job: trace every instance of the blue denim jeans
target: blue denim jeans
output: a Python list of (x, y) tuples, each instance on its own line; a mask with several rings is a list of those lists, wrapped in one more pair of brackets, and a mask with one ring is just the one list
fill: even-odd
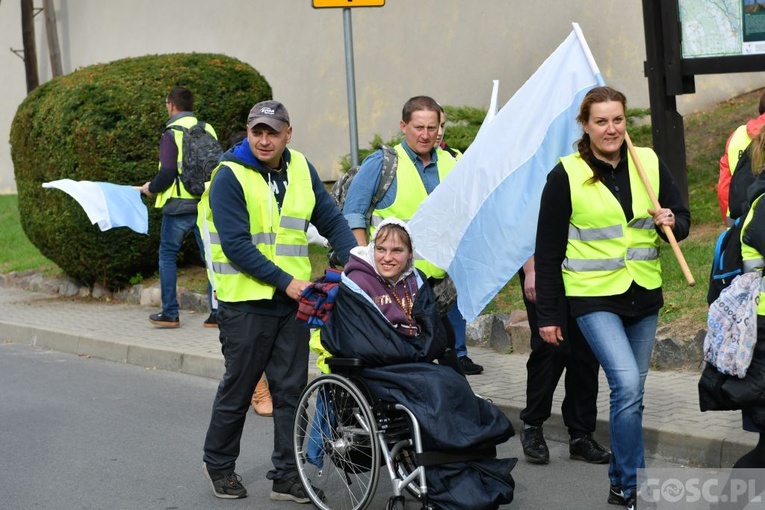
[[(193, 231), (202, 259), (204, 251), (200, 234), (196, 224), (197, 214), (195, 213), (176, 215), (162, 215), (161, 234), (159, 253), (159, 270), (162, 310), (165, 315), (172, 317), (179, 317), (179, 307), (176, 290), (177, 282), (177, 257), (186, 234)], [(208, 280), (208, 301), (211, 306), (212, 290)]]
[(462, 316), (455, 301), (448, 311), (447, 313), (447, 317), (454, 330), (455, 336), (455, 350), (458, 357), (462, 357), (467, 355), (466, 338), (466, 321)]
[(610, 440), (612, 453), (609, 470), (610, 484), (620, 485), (627, 496), (636, 491), (637, 469), (645, 467), (642, 423), (644, 384), (648, 372), (658, 319), (658, 312), (634, 318), (621, 316), (610, 312), (594, 312), (577, 317), (577, 323), (605, 373), (611, 390), (609, 422)]

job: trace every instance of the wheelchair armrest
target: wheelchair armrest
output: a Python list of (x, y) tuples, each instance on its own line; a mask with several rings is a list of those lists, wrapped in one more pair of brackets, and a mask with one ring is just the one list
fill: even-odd
[(345, 373), (354, 371), (364, 367), (362, 360), (355, 358), (346, 358), (328, 357), (325, 361), (331, 372), (336, 373)]

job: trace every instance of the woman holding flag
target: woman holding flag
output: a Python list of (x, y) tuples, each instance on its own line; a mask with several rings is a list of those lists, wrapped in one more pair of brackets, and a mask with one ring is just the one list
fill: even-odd
[[(576, 152), (562, 158), (549, 174), (541, 198), (535, 255), (538, 322), (540, 335), (545, 342), (555, 345), (564, 340), (560, 329), (567, 319), (559, 315), (564, 297), (568, 299), (571, 313), (604, 370), (611, 390), (609, 419), (611, 448), (609, 503), (635, 508), (637, 469), (644, 467), (644, 448), (642, 432), (643, 392), (654, 342), (659, 310), (663, 307), (661, 269), (659, 258), (660, 239), (667, 240), (661, 229), (668, 226), (678, 241), (687, 237), (690, 226), (690, 213), (667, 168), (650, 148), (631, 148), (626, 132), (626, 97), (610, 87), (600, 86), (589, 91), (582, 102), (577, 119), (583, 130)], [(652, 205), (651, 196), (638, 171), (638, 165), (643, 167), (649, 183), (663, 206), (657, 208)]]

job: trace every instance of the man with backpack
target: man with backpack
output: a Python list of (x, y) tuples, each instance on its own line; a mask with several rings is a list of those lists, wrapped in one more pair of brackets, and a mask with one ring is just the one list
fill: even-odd
[[(408, 100), (403, 107), (400, 125), (404, 140), (393, 148), (396, 160), (394, 177), (382, 197), (377, 200), (376, 193), (382, 180), (386, 179), (385, 170), (389, 150), (383, 148), (369, 155), (363, 162), (348, 188), (343, 207), (343, 213), (359, 244), (365, 246), (376, 227), (383, 219), (394, 216), (405, 221), (410, 220), (420, 205), (453, 168), (457, 161), (448, 153), (436, 146), (440, 122), (441, 106), (429, 96), (417, 96)], [(446, 272), (425, 260), (416, 258), (415, 266), (426, 274), (431, 285), (435, 285), (446, 278)], [(483, 367), (474, 363), (466, 355), (458, 359), (462, 371), (468, 375), (482, 373)], [(449, 338), (449, 344), (454, 348), (455, 341), (454, 330), (449, 320), (445, 318), (444, 322)], [(371, 216), (366, 215), (372, 207)]]
[[(150, 315), (149, 321), (157, 327), (174, 328), (179, 326), (179, 306), (176, 293), (177, 273), (177, 257), (186, 234), (193, 232), (203, 258), (204, 250), (199, 230), (196, 223), (199, 198), (204, 189), (204, 181), (210, 179), (207, 170), (211, 172), (222, 152), (214, 128), (208, 124), (199, 122), (193, 112), (193, 93), (185, 87), (173, 87), (167, 95), (165, 104), (169, 118), (161, 137), (159, 155), (159, 171), (155, 177), (141, 187), (141, 192), (150, 197), (156, 195), (155, 207), (163, 209), (159, 254), (159, 271), (162, 307), (161, 312)], [(211, 287), (208, 282), (208, 297), (212, 313), (204, 323), (204, 327), (217, 327), (216, 311), (213, 307)]]

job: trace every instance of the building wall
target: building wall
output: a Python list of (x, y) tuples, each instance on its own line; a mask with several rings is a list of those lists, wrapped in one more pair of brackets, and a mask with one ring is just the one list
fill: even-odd
[[(626, 92), (631, 107), (648, 107), (648, 91), (643, 69), (645, 54), (640, 0), (609, 2), (542, 0), (531, 2), (503, 0), (388, 0), (383, 8), (351, 8), (355, 62), (359, 145), (365, 147), (376, 133), (386, 138), (396, 133), (402, 104), (412, 95), (429, 94), (443, 104), (487, 107), (493, 78), (500, 80), (499, 105), (504, 104), (570, 31), (572, 21), (579, 22), (607, 83)], [(128, 0), (120, 2), (97, 0), (54, 0), (65, 74), (81, 67), (131, 56), (181, 52), (220, 52), (245, 61), (260, 71), (272, 85), (274, 96), (288, 107), (294, 126), (293, 146), (306, 153), (326, 180), (337, 177), (340, 156), (350, 153), (342, 9), (313, 9), (309, 0)], [(14, 192), (15, 185), (8, 141), (11, 121), (26, 92), (23, 61), (8, 50), (0, 54), (0, 192)], [(697, 77), (697, 93), (679, 98), (680, 113), (692, 111), (763, 85), (757, 72), (745, 75)], [(18, 0), (0, 3), (0, 48), (22, 48), (20, 7)], [(51, 78), (43, 14), (34, 17), (41, 83)]]

